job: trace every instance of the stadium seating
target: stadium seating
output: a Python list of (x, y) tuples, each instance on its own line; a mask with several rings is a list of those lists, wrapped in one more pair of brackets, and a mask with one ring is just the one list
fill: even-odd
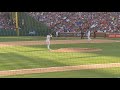
[(33, 17), (37, 20), (44, 23), (49, 27), (56, 31), (65, 32), (74, 32), (78, 31), (79, 28), (87, 30), (86, 29), (87, 27), (96, 24), (96, 28), (94, 29), (97, 29), (99, 31), (105, 32), (103, 31), (110, 32), (118, 32), (116, 33), (120, 32), (120, 12), (29, 12), (29, 15)]
[[(90, 30), (97, 30), (99, 32), (120, 33), (120, 12), (20, 12), (23, 14), (19, 14), (19, 24), (25, 24), (23, 25), (19, 25), (20, 28), (22, 32), (21, 35), (26, 35), (30, 34), (28, 33), (34, 31), (30, 29), (34, 28), (35, 32), (40, 35), (40, 34), (44, 33), (44, 35), (49, 32), (48, 29), (53, 31), (56, 32), (80, 32), (78, 31), (82, 30), (86, 31), (90, 26), (96, 26)], [(15, 31), (15, 21), (10, 18), (10, 12), (0, 12), (0, 30), (10, 30)], [(23, 33), (24, 31), (24, 34)]]

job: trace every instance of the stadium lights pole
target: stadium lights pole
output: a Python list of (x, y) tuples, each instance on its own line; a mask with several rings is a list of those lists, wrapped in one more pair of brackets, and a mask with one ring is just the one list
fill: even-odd
[(19, 32), (18, 21), (18, 12), (15, 12), (16, 22), (16, 28), (17, 36), (19, 36)]

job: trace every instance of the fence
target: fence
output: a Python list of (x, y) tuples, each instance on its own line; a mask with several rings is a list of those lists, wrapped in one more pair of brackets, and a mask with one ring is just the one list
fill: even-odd
[[(19, 35), (22, 36), (32, 36), (30, 35), (35, 36), (44, 36), (48, 33), (52, 31), (45, 25), (46, 24), (41, 23), (34, 18), (27, 14), (27, 12), (18, 12), (18, 25)], [(0, 18), (4, 19), (4, 23), (2, 22), (0, 30), (0, 36), (16, 36), (17, 34), (16, 27), (15, 23), (16, 24), (15, 20), (16, 22), (15, 12), (11, 12), (7, 13), (7, 16), (3, 17)]]

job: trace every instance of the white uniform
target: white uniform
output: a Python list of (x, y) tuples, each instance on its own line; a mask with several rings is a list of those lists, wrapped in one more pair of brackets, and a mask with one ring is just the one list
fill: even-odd
[(46, 40), (47, 48), (50, 49), (50, 37), (52, 37), (52, 35), (47, 35)]
[(90, 33), (90, 29), (87, 34), (88, 40), (91, 40), (90, 35), (91, 31)]
[(56, 37), (58, 37), (58, 31), (56, 31)]

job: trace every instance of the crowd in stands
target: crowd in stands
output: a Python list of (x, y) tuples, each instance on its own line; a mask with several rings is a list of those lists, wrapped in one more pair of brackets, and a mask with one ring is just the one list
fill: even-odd
[(120, 12), (29, 12), (27, 13), (38, 21), (43, 23), (47, 25), (47, 26), (55, 31), (62, 32), (77, 32), (81, 30), (85, 30), (84, 31), (88, 29), (89, 28), (91, 27), (89, 26), (96, 26), (92, 29), (96, 29), (99, 32), (118, 32), (116, 33), (120, 32)]
[(0, 29), (12, 30), (11, 29), (13, 30), (15, 27), (14, 23), (13, 22), (10, 18), (10, 15), (8, 11), (8, 13), (6, 12), (0, 12)]
[[(99, 32), (118, 32), (116, 33), (120, 32), (120, 12), (24, 12), (26, 13), (37, 20), (38, 21), (45, 24), (51, 29), (55, 31), (62, 32), (79, 32), (80, 30), (84, 30), (84, 31), (91, 27), (91, 26), (95, 26), (96, 27), (92, 29), (96, 29)], [(15, 28), (15, 24), (14, 23), (10, 18), (10, 13), (8, 12), (0, 12), (0, 29), (13, 29)]]

